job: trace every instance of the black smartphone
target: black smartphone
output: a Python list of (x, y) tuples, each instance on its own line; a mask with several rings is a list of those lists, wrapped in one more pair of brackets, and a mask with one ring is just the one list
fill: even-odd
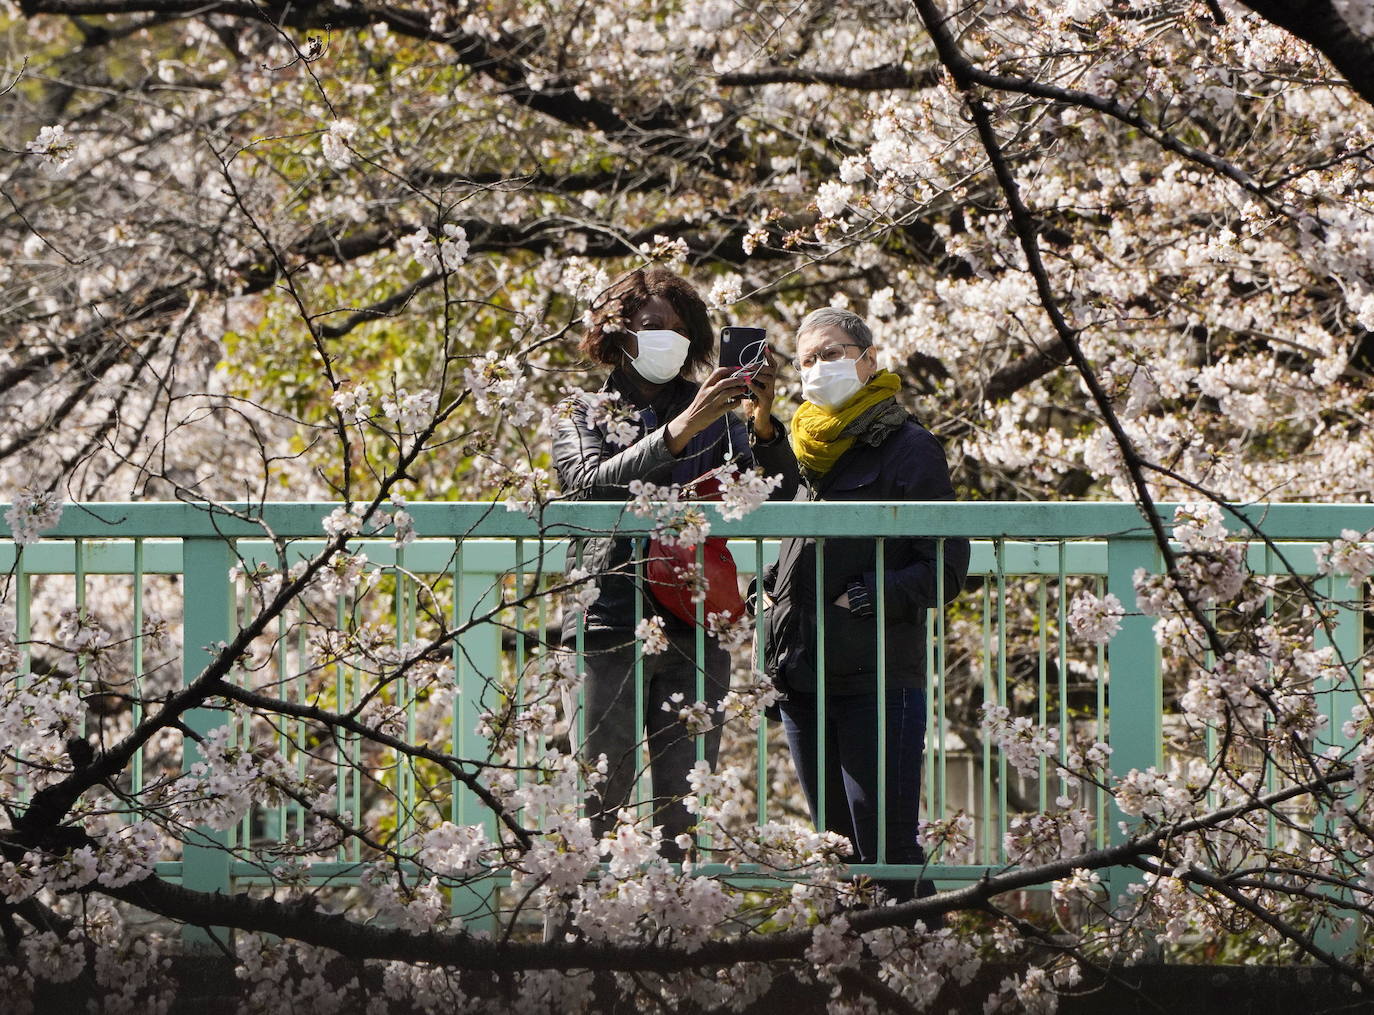
[(766, 347), (766, 330), (761, 328), (734, 326), (727, 326), (721, 329), (719, 365), (748, 373), (764, 362), (764, 351)]

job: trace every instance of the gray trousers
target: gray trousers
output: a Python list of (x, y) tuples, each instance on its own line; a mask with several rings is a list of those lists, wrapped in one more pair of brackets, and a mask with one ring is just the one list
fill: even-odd
[[(607, 760), (607, 775), (598, 792), (588, 796), (587, 813), (598, 836), (615, 826), (616, 812), (630, 803), (639, 771), (640, 748), (647, 736), (653, 799), (653, 824), (663, 825), (663, 856), (679, 861), (683, 852), (672, 840), (695, 822), (680, 800), (690, 792), (687, 775), (697, 761), (697, 740), (678, 716), (679, 709), (698, 700), (698, 674), (695, 631), (669, 633), (669, 647), (662, 653), (643, 656), (643, 716), (635, 716), (635, 639), (631, 632), (588, 632), (584, 637), (585, 668), (584, 697), (586, 734), (581, 756), (592, 762), (603, 753)], [(712, 728), (702, 735), (705, 759), (714, 768), (720, 748), (719, 714), (713, 709), (729, 688), (730, 655), (710, 636), (706, 637), (704, 659), (705, 701), (711, 710)], [(681, 702), (670, 701), (673, 694), (682, 694)]]

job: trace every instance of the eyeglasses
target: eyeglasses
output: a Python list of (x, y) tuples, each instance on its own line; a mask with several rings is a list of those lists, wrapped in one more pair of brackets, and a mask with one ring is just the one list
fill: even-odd
[(808, 369), (818, 361), (827, 362), (835, 362), (845, 358), (844, 350), (850, 348), (860, 349), (865, 348), (854, 343), (841, 343), (828, 346), (811, 355), (801, 358), (797, 362), (798, 367), (803, 370)]

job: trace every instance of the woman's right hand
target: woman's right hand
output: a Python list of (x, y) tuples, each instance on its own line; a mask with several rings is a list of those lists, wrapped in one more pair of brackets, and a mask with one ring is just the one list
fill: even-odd
[(665, 432), (667, 447), (674, 456), (682, 454), (692, 438), (741, 402), (748, 389), (748, 382), (728, 367), (717, 367), (698, 388), (692, 403), (666, 425)]

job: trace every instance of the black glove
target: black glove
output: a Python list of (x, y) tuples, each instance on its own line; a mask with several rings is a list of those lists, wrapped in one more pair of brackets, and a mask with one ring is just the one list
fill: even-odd
[(875, 616), (876, 611), (865, 582), (860, 578), (853, 578), (848, 584), (847, 593), (850, 612), (856, 616), (867, 617)]

